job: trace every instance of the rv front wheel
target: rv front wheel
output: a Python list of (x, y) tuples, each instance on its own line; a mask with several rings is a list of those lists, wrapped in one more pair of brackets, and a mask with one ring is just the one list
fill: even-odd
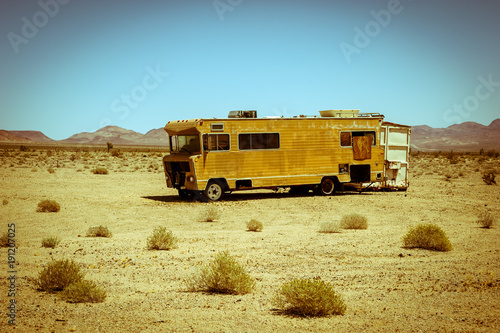
[(334, 192), (335, 188), (335, 185), (333, 180), (329, 178), (324, 178), (321, 183), (319, 187), (319, 193), (322, 195), (330, 195)]
[(212, 181), (210, 181), (205, 191), (205, 195), (208, 200), (213, 201), (217, 201), (221, 199), (222, 199), (224, 192), (223, 187), (222, 189), (221, 185), (216, 182)]

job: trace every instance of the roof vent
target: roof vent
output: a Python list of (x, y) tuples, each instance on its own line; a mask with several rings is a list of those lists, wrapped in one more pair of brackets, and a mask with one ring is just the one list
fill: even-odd
[(237, 111), (230, 111), (228, 117), (229, 118), (257, 118), (257, 111), (255, 110), (239, 110)]

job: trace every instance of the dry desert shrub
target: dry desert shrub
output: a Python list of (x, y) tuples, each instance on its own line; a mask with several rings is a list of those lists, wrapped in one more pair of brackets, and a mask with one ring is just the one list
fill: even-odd
[(9, 239), (8, 234), (9, 233), (5, 232), (0, 236), (0, 247), (8, 247), (9, 243)]
[(339, 233), (340, 231), (340, 227), (338, 223), (332, 222), (323, 222), (320, 226), (319, 232), (322, 233)]
[(263, 227), (263, 225), (260, 221), (253, 219), (248, 222), (247, 223), (247, 230), (250, 231), (258, 232), (262, 231)]
[(55, 236), (51, 236), (44, 238), (42, 241), (42, 247), (48, 248), (52, 248), (53, 249), (59, 244), (61, 240), (59, 237)]
[(492, 170), (487, 170), (489, 171), (485, 171), (482, 176), (483, 182), (488, 185), (496, 185), (495, 174), (496, 173)]
[(217, 207), (210, 205), (212, 206), (208, 206), (202, 213), (200, 217), (200, 220), (204, 222), (213, 222), (219, 220), (221, 214), (220, 213)]
[(283, 312), (288, 314), (304, 316), (326, 316), (334, 314), (337, 315), (343, 315), (346, 309), (346, 305), (340, 295), (335, 292), (332, 284), (325, 282), (317, 278), (312, 279), (295, 279), (281, 286), (274, 297), (272, 303)]
[(56, 172), (55, 171), (53, 168), (48, 168), (47, 171), (52, 174)]
[(419, 248), (438, 251), (449, 251), (453, 249), (452, 245), (447, 237), (445, 233), (441, 228), (434, 224), (420, 224), (410, 229), (407, 233), (403, 238), (403, 247), (408, 248)]
[(343, 216), (340, 222), (340, 227), (344, 229), (367, 229), (368, 227), (367, 218), (361, 215), (356, 213), (354, 213)]
[(60, 206), (56, 201), (52, 200), (43, 200), (38, 203), (37, 210), (35, 211), (40, 212), (59, 212), (60, 210)]
[(255, 280), (249, 275), (244, 266), (237, 262), (235, 258), (230, 255), (227, 251), (217, 253), (213, 261), (206, 264), (199, 269), (198, 273), (185, 282), (191, 291), (203, 291), (215, 293), (230, 294), (245, 294), (251, 292), (255, 285)]
[(95, 283), (91, 281), (85, 280), (80, 281), (72, 283), (63, 290), (60, 296), (65, 300), (70, 303), (96, 303), (103, 302), (106, 297), (106, 291), (100, 287)]
[(3, 205), (7, 205), (9, 203), (8, 199), (3, 199), (2, 203)]
[(174, 236), (172, 232), (167, 230), (165, 227), (159, 227), (155, 228), (151, 236), (148, 237), (147, 242), (147, 249), (152, 250), (169, 250), (177, 247), (178, 239)]
[(101, 167), (97, 167), (93, 169), (90, 171), (94, 174), (107, 175), (108, 173), (108, 172), (107, 168)]
[(87, 232), (86, 236), (89, 237), (108, 237), (106, 238), (112, 237), (112, 234), (108, 227), (100, 225), (101, 226), (97, 226), (91, 227), (87, 230)]
[(58, 260), (52, 262), (40, 272), (36, 282), (37, 287), (41, 290), (52, 292), (63, 290), (71, 284), (82, 281), (84, 274), (80, 270), (80, 266), (72, 260), (67, 259), (65, 260)]
[(113, 157), (123, 158), (123, 153), (119, 150), (112, 150), (110, 154)]
[(479, 224), (481, 228), (489, 228), (494, 224), (495, 220), (492, 214), (488, 212), (486, 212), (479, 216), (479, 217), (477, 221), (475, 222)]

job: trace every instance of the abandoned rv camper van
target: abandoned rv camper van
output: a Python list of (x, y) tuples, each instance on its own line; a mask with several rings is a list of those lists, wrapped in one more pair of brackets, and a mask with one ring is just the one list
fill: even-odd
[(360, 191), (367, 188), (405, 190), (408, 186), (408, 167), (410, 127), (384, 121), (384, 115), (372, 113), (361, 113), (357, 110), (320, 110), (320, 116), (301, 116), (290, 118), (275, 117), (257, 118), (257, 111), (231, 111), (227, 119), (198, 119), (170, 121), (164, 127), (170, 138), (170, 154), (163, 158), (167, 186), (178, 190), (180, 196), (189, 197), (203, 195), (208, 201), (216, 201), (232, 191), (257, 189), (287, 189), (293, 193), (305, 193), (311, 190), (320, 195), (330, 195), (339, 190), (350, 188)]

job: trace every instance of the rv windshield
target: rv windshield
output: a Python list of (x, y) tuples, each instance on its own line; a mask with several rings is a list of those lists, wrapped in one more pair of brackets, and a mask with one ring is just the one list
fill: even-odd
[(198, 135), (178, 135), (170, 137), (170, 150), (173, 152), (182, 152), (190, 154), (200, 152), (200, 144)]

